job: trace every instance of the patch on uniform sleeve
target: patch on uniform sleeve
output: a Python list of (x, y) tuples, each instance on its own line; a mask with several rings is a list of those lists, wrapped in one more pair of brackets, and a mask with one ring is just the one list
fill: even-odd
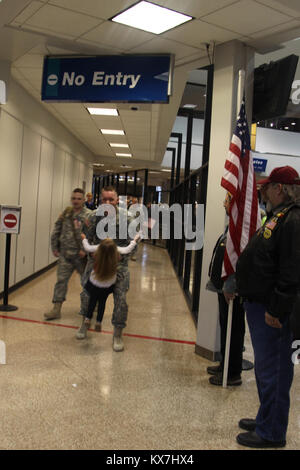
[(268, 229), (270, 228), (265, 227), (263, 235), (265, 239), (267, 239), (271, 238), (272, 234), (272, 230)]
[(266, 225), (265, 227), (271, 230), (273, 230), (277, 224), (278, 218), (277, 220), (277, 216), (276, 218), (272, 218)]
[(276, 214), (275, 216), (271, 218), (271, 220), (266, 223), (262, 229), (264, 238), (267, 239), (271, 238), (273, 231), (282, 217), (285, 215), (288, 209), (289, 208), (286, 208)]

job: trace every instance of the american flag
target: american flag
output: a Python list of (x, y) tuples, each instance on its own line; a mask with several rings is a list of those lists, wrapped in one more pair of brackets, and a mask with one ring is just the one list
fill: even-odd
[(222, 277), (226, 278), (235, 272), (237, 260), (253, 235), (260, 228), (261, 222), (256, 183), (250, 144), (250, 137), (245, 108), (245, 101), (243, 100), (237, 122), (237, 125), (231, 141), (228, 158), (225, 163), (225, 169), (221, 184), (232, 196), (230, 207), (229, 224), (226, 247), (224, 258)]

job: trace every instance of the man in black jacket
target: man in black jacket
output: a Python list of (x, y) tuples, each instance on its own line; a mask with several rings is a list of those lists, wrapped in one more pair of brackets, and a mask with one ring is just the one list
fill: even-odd
[(289, 394), (293, 379), (292, 345), (293, 337), (290, 325), (290, 316), (300, 312), (295, 312), (295, 306), (300, 287), (300, 182), (298, 173), (292, 167), (286, 166), (274, 169), (268, 178), (260, 182), (267, 204), (267, 211), (272, 210), (272, 215), (250, 241), (238, 260), (236, 272), (237, 293), (245, 299), (245, 307), (255, 358), (255, 370), (260, 406), (256, 419), (242, 419), (238, 425), (249, 432), (238, 435), (237, 440), (241, 445), (258, 448), (279, 447), (285, 446), (290, 402)]

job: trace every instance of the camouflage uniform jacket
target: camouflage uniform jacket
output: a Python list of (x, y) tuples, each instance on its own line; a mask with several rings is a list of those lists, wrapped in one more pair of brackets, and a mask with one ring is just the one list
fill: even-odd
[[(127, 214), (127, 228), (134, 219), (126, 209), (116, 206), (116, 217), (114, 221), (116, 232), (116, 237), (114, 240), (117, 246), (124, 247), (128, 246), (131, 241), (131, 239), (128, 234), (128, 229), (127, 232), (127, 239), (119, 238), (119, 226), (120, 214), (122, 214), (125, 218)], [(88, 221), (87, 238), (89, 243), (93, 245), (98, 244), (102, 241), (98, 237), (96, 231), (97, 225), (103, 217), (97, 215), (97, 210), (96, 210), (89, 214)], [(118, 268), (119, 269), (123, 267), (126, 268), (128, 265), (128, 260), (135, 250), (128, 255), (121, 255), (121, 256)]]
[(51, 235), (51, 245), (52, 251), (59, 251), (61, 255), (68, 259), (77, 257), (80, 250), (83, 250), (81, 236), (82, 229), (86, 220), (91, 212), (90, 210), (85, 207), (82, 208), (81, 212), (75, 215), (72, 207), (67, 207), (57, 220), (53, 231)]

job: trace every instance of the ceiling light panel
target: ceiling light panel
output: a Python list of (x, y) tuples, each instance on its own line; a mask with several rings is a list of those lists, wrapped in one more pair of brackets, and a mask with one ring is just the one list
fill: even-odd
[(109, 108), (87, 108), (88, 112), (92, 115), (109, 116), (119, 116), (118, 111), (117, 109)]
[(109, 144), (111, 147), (120, 148), (129, 148), (129, 145), (128, 144), (118, 143), (111, 143)]
[(192, 17), (151, 3), (146, 1), (142, 1), (116, 16), (112, 18), (112, 21), (149, 32), (156, 34), (161, 34), (175, 27), (192, 20)]
[(105, 135), (125, 135), (125, 132), (123, 130), (109, 129), (100, 129), (101, 133)]
[(132, 157), (132, 154), (128, 153), (116, 153), (116, 156), (121, 157)]

